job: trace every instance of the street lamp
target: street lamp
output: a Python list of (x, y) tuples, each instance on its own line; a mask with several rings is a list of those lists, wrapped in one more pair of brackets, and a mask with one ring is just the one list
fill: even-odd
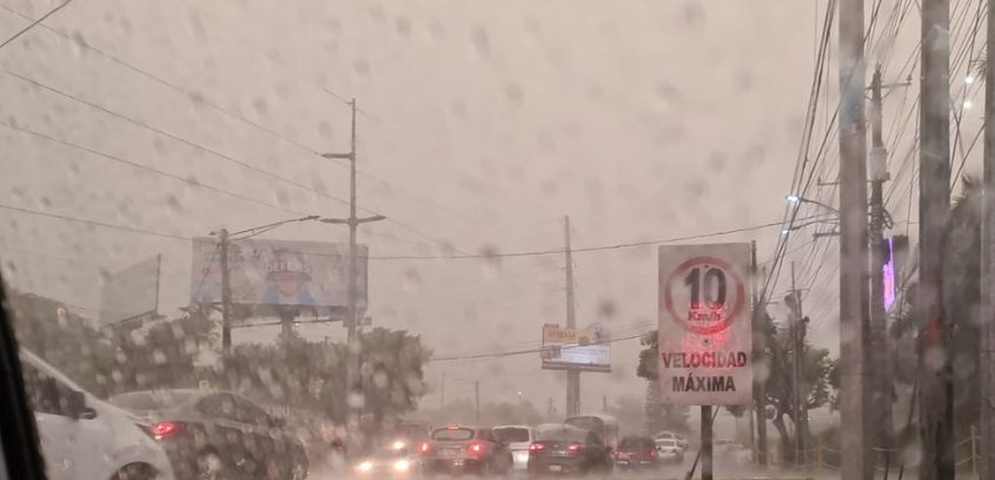
[(356, 102), (354, 98), (350, 103), (351, 109), (351, 138), (350, 151), (346, 153), (329, 153), (321, 154), (322, 158), (333, 159), (347, 159), (350, 163), (350, 212), (348, 218), (320, 218), (321, 223), (348, 225), (350, 237), (349, 242), (349, 260), (348, 267), (349, 289), (347, 301), (348, 309), (348, 317), (345, 322), (347, 327), (346, 400), (349, 415), (348, 426), (350, 430), (358, 427), (357, 405), (363, 404), (362, 399), (354, 399), (352, 394), (361, 395), (357, 390), (362, 388), (360, 382), (356, 381), (359, 368), (358, 361), (358, 346), (356, 340), (358, 319), (357, 308), (358, 273), (357, 256), (357, 227), (362, 224), (380, 221), (387, 218), (382, 215), (378, 215), (362, 218), (357, 217), (357, 204), (356, 135)]
[(791, 194), (785, 197), (789, 204), (795, 205), (805, 203), (816, 205), (823, 208), (828, 210), (838, 215), (840, 214), (839, 210), (836, 208), (826, 204), (819, 201), (810, 199), (793, 194)]

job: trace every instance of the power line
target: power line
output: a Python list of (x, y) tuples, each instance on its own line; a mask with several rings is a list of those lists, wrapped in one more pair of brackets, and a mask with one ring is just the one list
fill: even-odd
[[(486, 353), (471, 355), (430, 357), (429, 362), (455, 361), (494, 358), (500, 358), (532, 354), (541, 353), (542, 348), (531, 348), (527, 349)], [(637, 334), (625, 336), (618, 338), (613, 338), (600, 343), (602, 345), (607, 344), (611, 344), (643, 337), (647, 332), (642, 332)], [(579, 345), (577, 346), (564, 346), (562, 349), (582, 348)]]
[[(641, 241), (571, 249), (575, 253), (579, 253), (622, 249), (657, 245), (683, 241), (694, 240), (747, 232), (782, 226), (784, 222), (778, 221), (758, 225), (699, 234), (647, 241)], [(450, 260), (473, 259), (484, 259), (526, 257), (561, 254), (566, 253), (564, 248), (504, 253), (482, 254), (472, 254), (412, 256), (370, 256), (370, 260)], [(807, 219), (813, 219), (819, 217), (810, 217)]]
[[(86, 43), (81, 44), (63, 31), (40, 23), (41, 27), (83, 48), (104, 57), (121, 66), (181, 94), (186, 98), (192, 100), (197, 104), (204, 104), (221, 113), (264, 132), (278, 139), (295, 146), (314, 156), (321, 156), (320, 152), (300, 142), (290, 139), (267, 127), (232, 112), (200, 95), (185, 89), (147, 71), (131, 64), (107, 52)], [(446, 243), (419, 230), (409, 224), (393, 218), (388, 217), (387, 221), (426, 239), (438, 243)], [(315, 193), (322, 197), (341, 203), (349, 203), (302, 184), (269, 174), (280, 180)], [(30, 17), (13, 9), (5, 7), (8, 11), (25, 18)], [(369, 208), (357, 207), (362, 211), (373, 214), (379, 214)]]
[(180, 235), (144, 229), (137, 227), (133, 227), (86, 219), (71, 216), (36, 210), (3, 204), (0, 204), (0, 209), (32, 215), (57, 219), (74, 223), (79, 223), (135, 233), (139, 233), (159, 237), (192, 242), (193, 238)]
[[(0, 50), (30, 30), (37, 26), (72, 2), (74, 0), (67, 0), (51, 10), (28, 25), (0, 44)], [(30, 18), (25, 16), (25, 18)]]
[(305, 215), (304, 213), (271, 203), (226, 190), (203, 182), (162, 171), (150, 166), (132, 161), (110, 154), (26, 128), (9, 124), (5, 122), (0, 122), (0, 126), (15, 131), (21, 132), (75, 149), (138, 169), (148, 171), (164, 177), (179, 181), (190, 186), (207, 189), (221, 194), (259, 205), (279, 209), (297, 215)]

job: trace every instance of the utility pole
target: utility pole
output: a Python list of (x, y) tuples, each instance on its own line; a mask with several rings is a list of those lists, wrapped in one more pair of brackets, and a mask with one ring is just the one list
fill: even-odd
[(796, 287), (795, 265), (792, 261), (791, 268), (791, 278), (792, 284), (791, 291), (785, 299), (785, 303), (792, 310), (789, 319), (789, 337), (791, 338), (793, 359), (792, 366), (792, 413), (795, 424), (795, 460), (797, 465), (805, 465), (808, 431), (807, 387), (805, 383), (804, 372), (806, 356), (805, 350), (806, 320), (803, 316), (801, 293)]
[(227, 229), (221, 228), (218, 233), (220, 244), (220, 252), (222, 283), (222, 351), (227, 354), (231, 349), (231, 295), (230, 280), (229, 257), (229, 235)]
[(920, 336), (920, 431), (922, 450), (918, 480), (945, 480), (954, 478), (952, 383), (952, 370), (948, 348), (951, 333), (944, 308), (943, 272), (950, 203), (950, 146), (949, 41), (950, 11), (949, 0), (923, 0), (922, 6), (920, 138), (919, 212), (920, 218), (919, 234), (920, 250), (917, 301)]
[(995, 248), (995, 184), (995, 8), (988, 8), (987, 17), (987, 44), (985, 67), (985, 108), (983, 176), (983, 204), (981, 280), (981, 341), (980, 364), (980, 453), (979, 478), (992, 478), (995, 474), (995, 402), (990, 401), (995, 397)]
[[(892, 371), (888, 344), (884, 284), (884, 268), (888, 260), (888, 245), (883, 231), (889, 227), (883, 196), (883, 184), (891, 178), (887, 169), (887, 152), (883, 140), (883, 90), (881, 65), (877, 64), (872, 78), (871, 89), (871, 147), (868, 173), (871, 184), (869, 236), (871, 257), (870, 310), (870, 345), (869, 358), (874, 381), (872, 390), (873, 418), (879, 419), (874, 424), (874, 447), (889, 454), (892, 443), (893, 430), (892, 421)], [(909, 86), (908, 82), (889, 86)]]
[[(350, 399), (351, 395), (362, 395), (362, 385), (358, 378), (359, 347), (357, 336), (357, 326), (359, 322), (357, 305), (358, 287), (358, 269), (357, 230), (359, 225), (383, 220), (387, 217), (379, 215), (363, 218), (357, 218), (357, 175), (356, 120), (357, 106), (355, 98), (350, 101), (351, 113), (351, 134), (350, 151), (346, 153), (334, 153), (322, 154), (323, 158), (338, 159), (347, 159), (350, 163), (350, 214), (347, 219), (333, 218), (322, 218), (321, 222), (333, 224), (345, 224), (349, 226), (349, 257), (347, 273), (349, 282), (347, 305), (347, 317), (345, 321), (347, 332), (346, 393), (346, 404), (351, 405)], [(349, 429), (358, 428), (358, 415), (353, 407), (349, 406)]]
[[(566, 280), (566, 325), (568, 329), (576, 328), (573, 267), (571, 243), (571, 235), (570, 220), (569, 216), (564, 216)], [(567, 369), (567, 378), (566, 413), (568, 417), (580, 414), (580, 371), (574, 368)]]
[(865, 37), (864, 0), (839, 0), (840, 85), (841, 101), (839, 120), (840, 164), (839, 172), (840, 212), (840, 371), (841, 383), (840, 400), (841, 422), (848, 427), (841, 430), (841, 454), (846, 460), (841, 466), (842, 480), (871, 480), (873, 473), (873, 452), (868, 444), (871, 416), (867, 392), (868, 371), (866, 363), (868, 351), (867, 338), (869, 325), (867, 187), (866, 154), (865, 91), (866, 67), (864, 57)]
[(445, 404), (445, 393), (446, 379), (446, 375), (444, 371), (442, 374), (442, 380), (440, 392), (440, 412), (444, 410)]
[(762, 467), (767, 465), (767, 430), (766, 407), (766, 381), (761, 379), (757, 371), (769, 372), (769, 364), (766, 353), (766, 333), (760, 312), (765, 309), (759, 296), (757, 288), (759, 278), (756, 242), (751, 241), (751, 292), (753, 307), (753, 333), (754, 385), (756, 425), (757, 440), (755, 446), (757, 462)]

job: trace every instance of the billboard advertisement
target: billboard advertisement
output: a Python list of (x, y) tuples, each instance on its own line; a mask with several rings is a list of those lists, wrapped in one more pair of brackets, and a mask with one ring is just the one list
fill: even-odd
[(541, 355), (543, 369), (554, 370), (574, 370), (594, 372), (610, 372), (611, 367), (610, 356), (610, 336), (605, 328), (598, 324), (593, 324), (585, 329), (568, 328), (553, 324), (543, 325)]
[(138, 321), (144, 318), (154, 316), (157, 312), (159, 296), (159, 284), (161, 260), (161, 255), (156, 255), (115, 273), (106, 275), (101, 290), (101, 300), (100, 323), (104, 326), (112, 326), (125, 324), (132, 320)]
[(746, 405), (752, 402), (753, 373), (752, 302), (750, 295), (752, 278), (749, 270), (750, 245), (746, 243), (729, 243), (725, 244), (659, 246), (659, 291), (658, 368), (661, 402), (667, 405)]
[[(343, 320), (347, 312), (349, 282), (348, 275), (349, 250), (347, 245), (321, 242), (251, 239), (230, 240), (228, 249), (229, 279), (232, 304), (248, 306), (250, 316), (273, 316), (291, 309), (294, 314)], [(220, 243), (215, 237), (194, 238), (191, 290), (191, 303), (221, 303), (222, 286)], [(360, 245), (357, 252), (358, 285), (357, 290), (357, 307), (360, 313), (365, 310), (367, 302), (367, 263), (368, 247)]]

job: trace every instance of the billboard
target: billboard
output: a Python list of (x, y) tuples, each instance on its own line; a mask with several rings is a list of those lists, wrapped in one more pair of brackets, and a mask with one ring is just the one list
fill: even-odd
[(659, 297), (658, 366), (661, 403), (672, 405), (745, 405), (752, 402), (753, 355), (752, 322), (752, 302), (749, 296), (751, 278), (749, 274), (750, 245), (745, 243), (666, 246), (659, 247)]
[[(319, 242), (253, 239), (230, 240), (228, 251), (230, 292), (232, 304), (247, 306), (249, 316), (274, 316), (291, 309), (294, 314), (343, 320), (347, 313), (349, 283), (348, 274), (349, 250), (347, 245)], [(220, 243), (215, 237), (198, 237), (193, 240), (192, 278), (190, 294), (192, 303), (221, 303), (222, 285)], [(357, 310), (362, 313), (367, 307), (367, 265), (368, 247), (360, 245), (357, 250), (358, 262)]]
[(610, 336), (605, 328), (598, 324), (593, 324), (585, 329), (568, 328), (553, 324), (543, 325), (541, 351), (542, 369), (555, 370), (574, 370), (594, 372), (610, 372), (611, 367), (610, 356)]
[(156, 255), (115, 273), (106, 275), (101, 290), (101, 300), (100, 323), (104, 326), (114, 326), (126, 324), (133, 320), (138, 321), (146, 317), (155, 316), (158, 308), (161, 255)]

